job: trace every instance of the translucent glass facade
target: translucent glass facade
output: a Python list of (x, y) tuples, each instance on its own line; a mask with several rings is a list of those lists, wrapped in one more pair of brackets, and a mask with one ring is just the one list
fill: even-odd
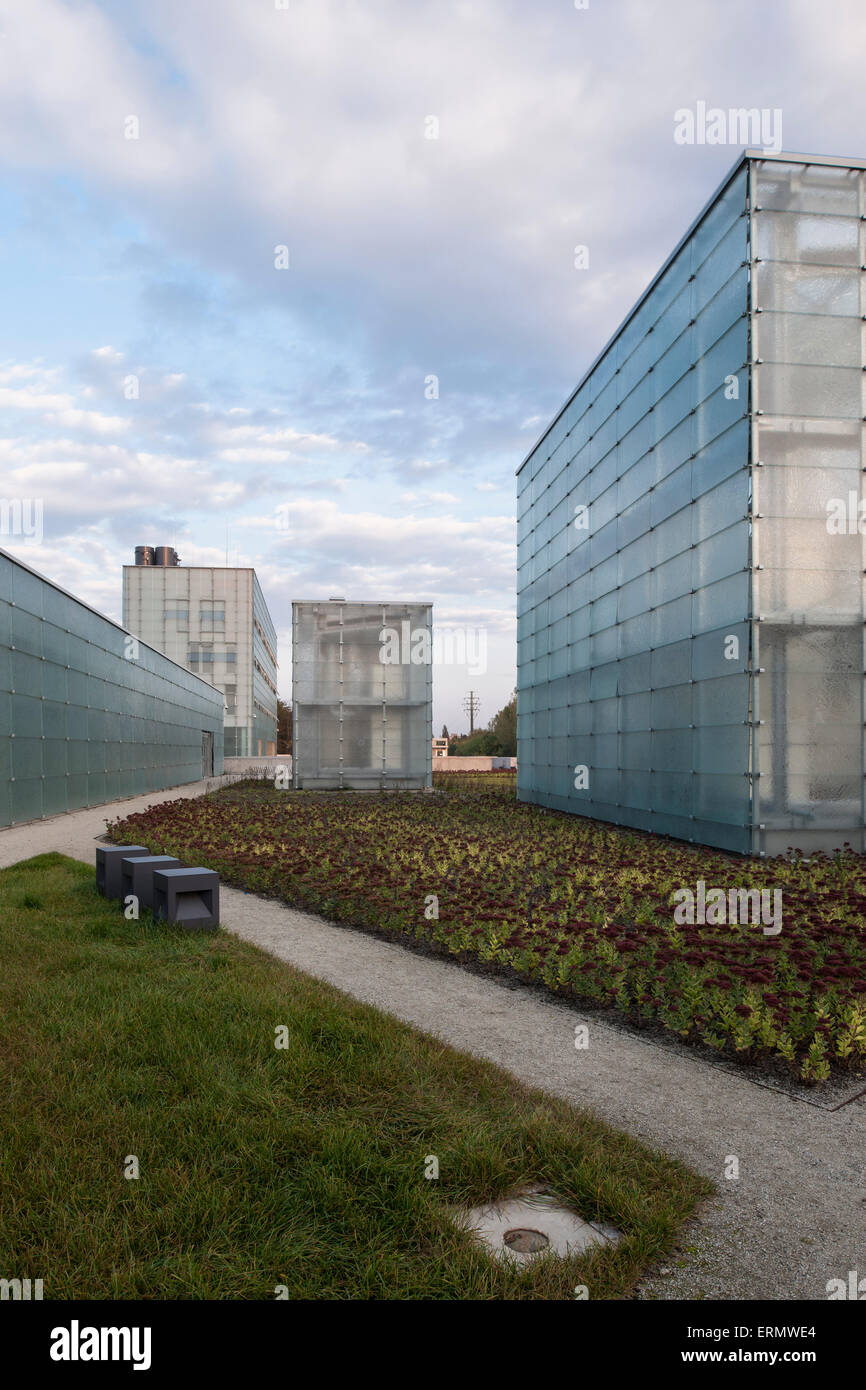
[(844, 166), (756, 159), (752, 166), (754, 276), (752, 294), (754, 511), (753, 560), (755, 727), (755, 848), (779, 854), (792, 844), (829, 850), (846, 841), (863, 850), (864, 728), (864, 539), (863, 535), (864, 319), (866, 312), (866, 170)]
[(293, 603), (293, 775), (296, 788), (426, 787), (432, 785), (432, 608), (426, 604), (356, 603), (333, 600)]
[(0, 825), (10, 825), (197, 780), (208, 770), (223, 771), (223, 714), (221, 697), (211, 686), (140, 641), (135, 647), (126, 631), (4, 552), (0, 552)]
[(123, 617), (125, 626), (174, 660), (201, 675), (221, 692), (225, 709), (225, 756), (259, 756), (276, 754), (277, 720), (277, 636), (254, 569), (172, 565), (123, 566)]
[(859, 168), (746, 152), (518, 472), (518, 796), (540, 804), (743, 852), (778, 853), (795, 844), (805, 850), (863, 843), (863, 540), (855, 518), (852, 534), (831, 534), (827, 520), (835, 498), (859, 506), (862, 472), (864, 174)]

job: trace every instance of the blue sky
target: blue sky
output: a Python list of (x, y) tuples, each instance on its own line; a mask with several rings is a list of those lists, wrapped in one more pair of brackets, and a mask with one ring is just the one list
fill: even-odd
[[(482, 723), (505, 702), (514, 683), (514, 469), (737, 156), (739, 145), (677, 145), (674, 112), (698, 103), (782, 110), (785, 149), (863, 156), (865, 12), (859, 0), (774, 0), (773, 5), (705, 0), (592, 0), (581, 10), (570, 0), (287, 0), (150, 0), (143, 4), (20, 0), (0, 11), (0, 221), (3, 313), (0, 322), (0, 496), (43, 499), (42, 539), (2, 536), (0, 544), (112, 616), (120, 618), (120, 568), (138, 543), (174, 543), (187, 563), (223, 563), (228, 558), (257, 569), (281, 639), (281, 694), (290, 695), (290, 600), (326, 596), (432, 599), (437, 623), (486, 631), (488, 672), (434, 670), (434, 724), (462, 728), (461, 699), (471, 684), (482, 696)], [(589, 247), (589, 269), (575, 270), (575, 245)], [(289, 269), (275, 268), (275, 247), (288, 246)]]

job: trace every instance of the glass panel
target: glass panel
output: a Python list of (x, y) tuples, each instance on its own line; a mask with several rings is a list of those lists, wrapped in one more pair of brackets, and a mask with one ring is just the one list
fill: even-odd
[(855, 315), (859, 313), (861, 272), (853, 269), (766, 262), (756, 267), (757, 301), (761, 310), (776, 310), (795, 313), (838, 315)]
[(767, 414), (861, 419), (863, 414), (863, 371), (860, 365), (855, 368), (819, 365), (765, 364), (755, 370), (755, 406)]
[(767, 312), (760, 317), (760, 356), (764, 362), (780, 362), (826, 366), (833, 365), (862, 368), (864, 327), (860, 319), (806, 314), (794, 314)]
[(852, 217), (835, 217), (822, 213), (812, 217), (799, 213), (767, 213), (755, 216), (754, 253), (763, 260), (783, 260), (837, 266), (859, 266), (859, 221)]
[(836, 214), (857, 216), (861, 210), (860, 189), (860, 176), (858, 171), (843, 167), (823, 166), (818, 163), (806, 165), (798, 163), (790, 164), (773, 160), (757, 161), (755, 168), (755, 203), (762, 209), (773, 209), (784, 212), (817, 212), (826, 215)]

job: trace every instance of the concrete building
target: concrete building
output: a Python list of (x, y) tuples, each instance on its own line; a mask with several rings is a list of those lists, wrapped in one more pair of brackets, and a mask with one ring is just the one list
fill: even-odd
[(864, 847), (864, 416), (866, 284), (866, 161), (745, 151), (518, 470), (518, 796), (547, 806), (743, 852), (766, 854)]
[(198, 674), (222, 693), (225, 710), (225, 757), (276, 754), (277, 724), (277, 635), (253, 568), (182, 566), (173, 548), (140, 546), (135, 550), (135, 564), (123, 566), (123, 618), (125, 626), (175, 661)]
[(223, 771), (223, 699), (206, 681), (174, 662), (6, 552), (0, 550), (0, 825), (7, 826), (194, 781)]
[(347, 603), (343, 598), (324, 601), (293, 603), (293, 781), (296, 788), (421, 788), (432, 786), (432, 605), (371, 602)]

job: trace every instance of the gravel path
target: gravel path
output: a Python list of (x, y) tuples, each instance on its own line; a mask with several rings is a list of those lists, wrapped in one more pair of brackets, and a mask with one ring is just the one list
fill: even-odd
[[(657, 1043), (528, 990), (510, 987), (438, 960), (225, 886), (221, 890), (221, 922), (229, 930), (312, 975), (457, 1047), (503, 1066), (525, 1082), (591, 1110), (616, 1127), (682, 1160), (716, 1181), (720, 1193), (687, 1228), (680, 1253), (642, 1284), (637, 1297), (671, 1299), (826, 1300), (828, 1280), (866, 1271), (866, 1096), (852, 1099), (858, 1087), (804, 1100), (769, 1088), (679, 1048)], [(0, 866), (52, 849), (91, 863), (106, 820), (159, 801), (201, 794), (202, 783), (0, 832)], [(589, 1049), (574, 1048), (574, 1025), (584, 1020), (589, 1026)], [(730, 1155), (739, 1160), (739, 1178), (724, 1177)]]

